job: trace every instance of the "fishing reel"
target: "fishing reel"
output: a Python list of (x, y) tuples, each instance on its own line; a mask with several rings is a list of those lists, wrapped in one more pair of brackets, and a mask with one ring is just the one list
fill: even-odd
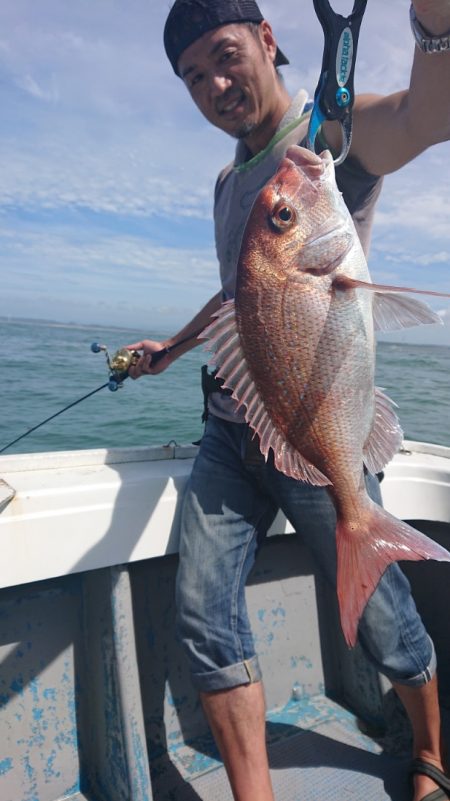
[(94, 353), (104, 352), (110, 373), (108, 387), (110, 391), (115, 391), (123, 386), (123, 381), (128, 377), (128, 371), (130, 367), (136, 364), (140, 356), (139, 351), (131, 351), (125, 348), (119, 349), (111, 358), (106, 346), (95, 342), (91, 346), (91, 351)]

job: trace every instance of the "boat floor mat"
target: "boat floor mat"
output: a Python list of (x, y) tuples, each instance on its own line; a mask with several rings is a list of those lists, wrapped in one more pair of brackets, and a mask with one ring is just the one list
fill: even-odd
[[(394, 758), (366, 752), (356, 747), (335, 740), (330, 729), (326, 734), (315, 732), (303, 732), (287, 740), (273, 745), (269, 750), (272, 780), (276, 801), (354, 801), (409, 801), (407, 773), (407, 763)], [(223, 768), (204, 775), (192, 785), (201, 801), (233, 801)]]
[[(296, 702), (292, 702), (268, 715), (269, 760), (276, 801), (373, 801), (409, 801), (408, 778), (409, 759), (392, 757), (383, 753), (378, 745), (361, 731), (355, 716), (323, 695)], [(178, 778), (169, 789), (168, 776), (160, 776), (161, 784), (154, 787), (159, 801), (233, 801), (224, 768), (218, 760), (204, 754), (209, 750), (204, 742), (198, 752), (172, 754), (172, 779)]]

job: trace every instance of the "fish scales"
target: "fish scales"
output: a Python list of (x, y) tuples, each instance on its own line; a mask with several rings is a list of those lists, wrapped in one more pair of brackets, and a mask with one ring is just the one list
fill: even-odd
[[(353, 223), (335, 184), (333, 159), (327, 150), (319, 156), (296, 146), (289, 149), (274, 177), (261, 190), (252, 208), (243, 237), (238, 267), (235, 301), (227, 301), (204, 335), (211, 338), (211, 348), (220, 376), (246, 410), (246, 419), (259, 437), (260, 449), (266, 458), (274, 458), (276, 468), (297, 479), (328, 488), (337, 510), (337, 588), (342, 628), (349, 646), (356, 642), (359, 619), (384, 570), (393, 560), (450, 559), (448, 551), (377, 506), (366, 493), (363, 469), (366, 463), (374, 473), (383, 468), (401, 444), (402, 432), (389, 399), (374, 387), (375, 347), (373, 308), (386, 325), (406, 325), (436, 321), (436, 315), (418, 300), (405, 301), (384, 286), (376, 294)], [(231, 358), (227, 342), (239, 333)]]
[[(354, 304), (343, 291), (332, 293), (330, 276), (318, 277), (303, 273), (299, 275), (294, 261), (290, 268), (273, 277), (264, 267), (267, 249), (266, 237), (254, 235), (251, 223), (248, 230), (249, 246), (244, 236), (245, 271), (239, 271), (236, 292), (236, 318), (244, 352), (260, 394), (274, 424), (304, 456), (315, 461), (323, 470), (333, 464), (347, 468), (361, 463), (361, 442), (368, 437), (373, 408), (373, 337), (367, 335), (367, 328), (355, 324)], [(348, 392), (349, 386), (365, 386), (365, 397), (357, 397)], [(359, 430), (350, 424), (356, 415), (362, 424)], [(278, 198), (267, 197), (267, 202), (271, 207)], [(337, 405), (341, 407), (341, 415), (332, 414)], [(255, 219), (254, 224), (259, 231), (261, 220)], [(257, 291), (261, 283), (265, 291)], [(360, 415), (361, 408), (366, 410), (365, 415)]]

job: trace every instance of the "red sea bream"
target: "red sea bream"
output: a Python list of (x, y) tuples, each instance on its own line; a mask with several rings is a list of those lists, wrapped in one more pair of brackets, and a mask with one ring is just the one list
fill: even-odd
[(391, 402), (374, 384), (375, 354), (374, 329), (387, 329), (438, 321), (437, 315), (405, 291), (372, 284), (367, 264), (350, 216), (336, 186), (332, 157), (327, 150), (319, 156), (299, 147), (290, 148), (274, 176), (260, 192), (252, 208), (244, 234), (238, 266), (235, 299), (226, 302), (204, 333), (220, 376), (244, 410), (247, 421), (258, 437), (261, 451), (267, 459), (271, 450), (277, 468), (290, 477), (328, 488), (337, 509), (337, 586), (342, 628), (348, 645), (355, 644), (359, 619), (384, 570), (392, 561), (431, 559), (450, 561), (450, 553), (427, 537), (387, 513), (370, 499), (365, 488), (363, 466), (373, 473), (379, 472), (401, 446), (402, 432)]

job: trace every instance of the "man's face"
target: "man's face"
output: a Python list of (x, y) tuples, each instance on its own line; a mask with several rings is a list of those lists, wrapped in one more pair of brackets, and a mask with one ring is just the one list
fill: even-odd
[(208, 32), (187, 48), (180, 57), (178, 65), (180, 74), (198, 108), (211, 123), (236, 138), (245, 138), (261, 125), (275, 104), (278, 80), (273, 65), (276, 49), (276, 45), (267, 22), (263, 22), (255, 32), (243, 23), (226, 25)]

